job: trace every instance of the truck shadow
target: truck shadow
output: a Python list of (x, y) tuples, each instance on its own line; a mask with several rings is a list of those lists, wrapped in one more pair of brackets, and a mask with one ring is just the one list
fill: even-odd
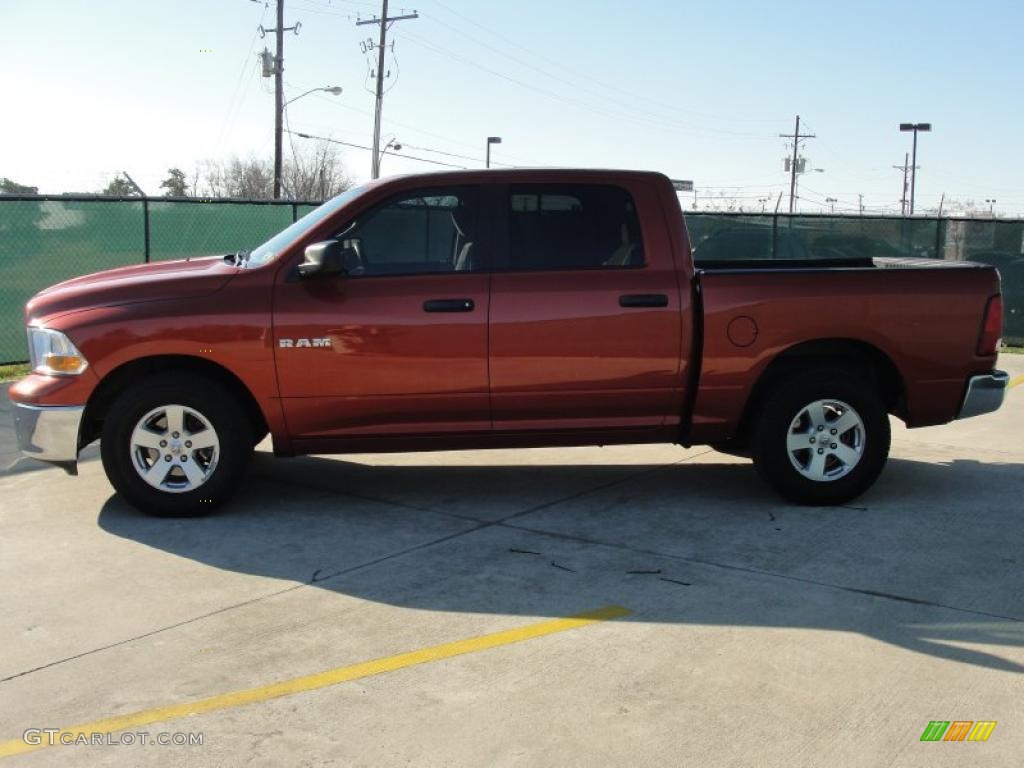
[(757, 480), (749, 464), (713, 454), (699, 462), (667, 464), (457, 466), (375, 464), (311, 457), (282, 461), (258, 454), (246, 490), (220, 514), (208, 518), (176, 521), (146, 517), (112, 496), (100, 512), (99, 525), (109, 533), (213, 567), (301, 583), (356, 598), (418, 610), (560, 616), (615, 602), (631, 608), (637, 621), (855, 632), (917, 653), (998, 670), (1024, 672), (1023, 665), (990, 649), (1024, 647), (1024, 534), (1018, 520), (1024, 473), (1019, 463), (990, 464), (958, 459), (944, 463), (893, 459), (875, 489), (844, 508), (803, 508), (783, 504)]

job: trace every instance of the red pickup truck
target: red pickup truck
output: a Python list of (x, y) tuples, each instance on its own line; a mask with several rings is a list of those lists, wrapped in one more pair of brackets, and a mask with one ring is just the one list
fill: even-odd
[(23, 452), (75, 473), (80, 449), (100, 437), (104, 471), (119, 494), (146, 512), (171, 516), (202, 513), (223, 502), (241, 481), (254, 446), (270, 433), (276, 455), (646, 443), (706, 444), (751, 456), (760, 475), (786, 497), (801, 504), (839, 504), (861, 494), (878, 477), (890, 449), (889, 413), (916, 428), (992, 411), (1000, 407), (1009, 377), (994, 368), (1003, 321), (997, 270), (982, 265), (901, 259), (841, 263), (809, 259), (763, 263), (695, 261), (675, 191), (667, 177), (656, 173), (582, 170), (510, 170), (404, 176), (359, 186), (326, 203), (251, 252), (121, 268), (61, 283), (34, 296), (25, 308), (33, 373), (9, 387)]

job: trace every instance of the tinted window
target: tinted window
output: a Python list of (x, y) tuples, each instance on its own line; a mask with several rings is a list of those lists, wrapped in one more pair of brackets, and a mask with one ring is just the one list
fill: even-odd
[(510, 190), (509, 211), (509, 268), (515, 270), (554, 270), (634, 267), (643, 265), (644, 259), (640, 228), (635, 206), (629, 193), (622, 188), (603, 185), (513, 185)]
[(479, 214), (478, 194), (474, 189), (458, 188), (407, 193), (363, 215), (336, 237), (347, 247), (346, 266), (351, 276), (435, 273), (478, 270), (483, 266), (477, 235)]

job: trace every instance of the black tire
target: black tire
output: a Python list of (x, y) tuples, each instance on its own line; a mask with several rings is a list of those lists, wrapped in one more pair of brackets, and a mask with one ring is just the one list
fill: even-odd
[[(766, 398), (760, 411), (751, 448), (755, 465), (760, 476), (788, 500), (805, 505), (839, 505), (858, 497), (874, 483), (884, 467), (890, 448), (890, 424), (885, 406), (869, 379), (856, 369), (832, 368), (810, 368), (779, 381)], [(804, 442), (814, 443), (813, 447), (790, 449)], [(852, 410), (843, 422), (844, 404)], [(859, 422), (859, 426), (843, 429), (850, 421)], [(824, 407), (813, 407), (824, 401)]]
[[(169, 373), (150, 376), (135, 383), (120, 394), (112, 404), (104, 421), (100, 447), (104, 470), (115, 490), (128, 502), (145, 513), (163, 517), (187, 517), (208, 514), (227, 500), (240, 483), (252, 453), (253, 427), (234, 397), (215, 381), (189, 373)], [(156, 487), (145, 480), (136, 468), (152, 461), (151, 469), (172, 454), (160, 455), (164, 448), (155, 448), (141, 457), (132, 446), (132, 434), (142, 418), (166, 406), (176, 410), (175, 406), (182, 406), (186, 426), (166, 451), (178, 451), (167, 463), (169, 470), (163, 483), (166, 488), (177, 487), (177, 492)], [(185, 438), (210, 434), (202, 430), (191, 434), (186, 430), (199, 426), (214, 429), (213, 436), (218, 442), (217, 449), (193, 450), (191, 442), (185, 443)], [(189, 472), (198, 470), (204, 478), (198, 485), (185, 477), (184, 466), (190, 461)], [(157, 430), (166, 429), (166, 411), (163, 419), (158, 415), (153, 423)], [(156, 435), (170, 439), (171, 432)]]

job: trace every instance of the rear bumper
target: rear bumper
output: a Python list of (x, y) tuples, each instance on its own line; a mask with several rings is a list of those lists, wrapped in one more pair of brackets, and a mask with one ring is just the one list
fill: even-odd
[(15, 427), (19, 448), (25, 456), (58, 465), (71, 475), (77, 474), (78, 443), (80, 426), (85, 406), (37, 406), (13, 402)]
[(966, 418), (996, 411), (1001, 407), (1009, 381), (1009, 374), (1002, 371), (994, 371), (989, 374), (973, 376), (968, 380), (966, 393), (957, 416), (958, 419)]

